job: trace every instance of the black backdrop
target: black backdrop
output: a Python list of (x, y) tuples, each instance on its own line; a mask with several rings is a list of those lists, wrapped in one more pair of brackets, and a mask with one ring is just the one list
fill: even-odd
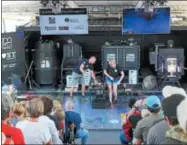
[(2, 44), (1, 61), (2, 59), (1, 67), (2, 73), (2, 77), (1, 77), (3, 82), (7, 83), (9, 79), (8, 78), (13, 74), (15, 74), (19, 76), (20, 78), (25, 75), (25, 56), (24, 39), (24, 32), (20, 31), (16, 32), (8, 33), (3, 33), (2, 36), (2, 41), (1, 39)]
[[(181, 47), (185, 49), (185, 67), (187, 67), (187, 39), (187, 31), (185, 30), (178, 30), (174, 31), (170, 31), (172, 32), (170, 34), (150, 35), (141, 35), (127, 36), (123, 36), (121, 35), (121, 31), (116, 31), (106, 32), (102, 31), (96, 32), (91, 31), (88, 35), (67, 36), (46, 36), (42, 38), (52, 40), (54, 41), (61, 42), (62, 45), (71, 37), (74, 41), (82, 46), (83, 51), (83, 55), (84, 57), (88, 57), (92, 55), (94, 55), (98, 58), (95, 68), (98, 72), (102, 69), (101, 62), (101, 50), (102, 46), (106, 41), (117, 40), (126, 40), (133, 37), (138, 43), (140, 45), (141, 55), (140, 54), (141, 62), (141, 68), (150, 68), (149, 61), (149, 50), (151, 45), (155, 43), (167, 43), (167, 40), (174, 40), (174, 46), (179, 47)], [(28, 38), (29, 43), (28, 44), (30, 49), (34, 49), (34, 44), (39, 40), (40, 36), (40, 32), (28, 32), (31, 33), (29, 39)], [(62, 47), (58, 53), (58, 57), (62, 59)], [(187, 79), (187, 75), (185, 75), (186, 77)], [(187, 72), (184, 73), (187, 74)]]

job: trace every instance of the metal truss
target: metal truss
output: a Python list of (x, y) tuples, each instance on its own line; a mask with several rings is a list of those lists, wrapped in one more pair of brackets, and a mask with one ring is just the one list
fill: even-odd
[[(39, 9), (44, 7), (40, 2), (41, 1), (35, 1), (37, 2), (33, 5), (24, 5), (18, 6), (20, 5), (14, 5), (2, 6), (2, 13), (28, 13), (37, 14), (39, 13)], [(77, 6), (73, 1), (63, 0), (64, 1), (60, 1), (60, 6), (58, 7), (62, 7), (63, 5), (67, 5), (67, 7), (77, 7)], [(47, 5), (47, 7), (44, 8), (51, 8), (53, 8), (54, 7), (50, 1), (49, 5)]]
[(88, 13), (109, 13), (107, 12), (112, 13), (117, 13), (121, 12), (124, 8), (132, 8), (135, 6), (133, 5), (120, 5), (122, 6), (118, 5), (114, 6), (110, 5), (112, 6), (108, 5), (101, 5), (103, 6), (99, 5), (90, 5), (92, 6), (88, 5), (89, 6), (83, 5), (85, 6), (79, 6), (82, 7), (86, 7), (88, 11)]

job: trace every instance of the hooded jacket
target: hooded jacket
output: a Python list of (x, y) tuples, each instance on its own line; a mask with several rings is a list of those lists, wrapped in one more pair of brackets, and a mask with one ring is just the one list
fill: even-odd
[(166, 138), (162, 144), (176, 144), (183, 145), (187, 145), (187, 134), (184, 132), (185, 131), (178, 126), (176, 126), (171, 128), (166, 132)]

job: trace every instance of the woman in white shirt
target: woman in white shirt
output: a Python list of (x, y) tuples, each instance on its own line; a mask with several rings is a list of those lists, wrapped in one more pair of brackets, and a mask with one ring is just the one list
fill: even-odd
[(23, 133), (25, 139), (25, 143), (28, 144), (52, 144), (51, 137), (51, 135), (48, 127), (47, 127), (42, 123), (39, 121), (39, 117), (43, 114), (44, 110), (44, 106), (42, 101), (38, 98), (34, 99), (31, 99), (33, 100), (27, 102), (26, 107), (26, 111), (28, 118), (25, 120), (21, 121), (16, 124), (16, 127), (21, 129)]

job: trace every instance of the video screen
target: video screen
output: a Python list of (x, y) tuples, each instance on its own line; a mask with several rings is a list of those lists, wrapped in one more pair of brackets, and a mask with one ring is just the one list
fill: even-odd
[(128, 9), (124, 9), (123, 12), (123, 20), (122, 33), (123, 35), (142, 34), (166, 34), (170, 33), (170, 8), (155, 8), (147, 10), (143, 8), (139, 8), (133, 9), (135, 8), (132, 8)]

